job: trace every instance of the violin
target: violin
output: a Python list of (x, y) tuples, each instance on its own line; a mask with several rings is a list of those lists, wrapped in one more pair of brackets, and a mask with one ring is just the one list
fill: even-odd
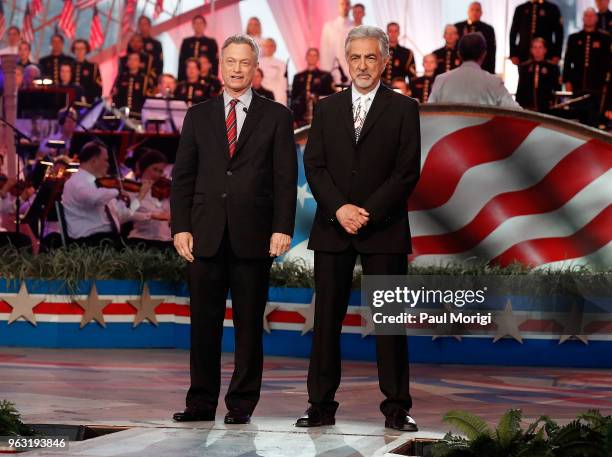
[[(107, 176), (107, 177), (96, 178), (96, 185), (99, 187), (117, 189), (132, 193), (139, 193), (143, 183), (130, 179), (120, 179), (116, 177)], [(153, 197), (161, 200), (170, 196), (171, 180), (162, 176), (151, 186), (151, 193)]]

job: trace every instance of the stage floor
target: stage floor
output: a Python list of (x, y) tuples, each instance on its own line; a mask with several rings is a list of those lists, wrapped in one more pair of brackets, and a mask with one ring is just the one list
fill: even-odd
[[(466, 366), (412, 364), (411, 389), (414, 405), (411, 412), (422, 430), (417, 433), (392, 433), (384, 428), (378, 405), (382, 398), (378, 389), (375, 364), (367, 362), (344, 362), (343, 379), (337, 398), (341, 404), (337, 414), (337, 426), (314, 430), (297, 429), (291, 425), (307, 406), (306, 377), (308, 363), (306, 359), (266, 357), (261, 401), (249, 426), (225, 426), (222, 419), (226, 411), (221, 399), (215, 423), (178, 424), (171, 420), (172, 413), (182, 409), (189, 380), (189, 363), (188, 350), (99, 350), (0, 348), (0, 398), (14, 402), (27, 423), (128, 426), (132, 429), (70, 445), (71, 451), (61, 455), (98, 456), (247, 456), (305, 456), (323, 454), (328, 457), (360, 455), (383, 455), (413, 437), (437, 437), (447, 431), (440, 418), (450, 409), (465, 409), (480, 415), (493, 424), (507, 408), (521, 408), (527, 422), (544, 413), (561, 422), (566, 422), (580, 412), (594, 407), (608, 414), (612, 411), (612, 370)], [(232, 369), (232, 354), (223, 357), (223, 392), (227, 387)], [(24, 455), (59, 455), (33, 451)]]

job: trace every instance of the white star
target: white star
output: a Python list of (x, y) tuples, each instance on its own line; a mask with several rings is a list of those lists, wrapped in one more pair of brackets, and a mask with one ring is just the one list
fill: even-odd
[(306, 189), (308, 189), (308, 185), (306, 182), (303, 186), (298, 186), (297, 191), (297, 199), (299, 202), (301, 207), (303, 208), (304, 206), (305, 200), (314, 198), (313, 197), (313, 195)]
[(514, 338), (517, 341), (522, 344), (522, 338), (519, 326), (518, 317), (513, 314), (511, 301), (508, 299), (503, 313), (499, 314), (495, 322), (498, 329), (492, 343), (494, 343), (507, 336)]

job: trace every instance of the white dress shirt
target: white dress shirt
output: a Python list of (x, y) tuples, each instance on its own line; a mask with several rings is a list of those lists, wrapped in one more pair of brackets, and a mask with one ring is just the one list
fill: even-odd
[[(348, 67), (345, 56), (345, 41), (350, 31), (353, 27), (353, 21), (348, 18), (338, 16), (337, 18), (324, 24), (322, 31), (320, 43), (320, 69), (327, 71), (331, 71), (336, 66), (335, 59), (337, 58), (347, 78), (350, 78)], [(332, 75), (336, 84), (341, 83), (340, 75), (338, 70), (333, 70)]]
[[(149, 218), (152, 213), (166, 212), (170, 213), (170, 206), (169, 199), (160, 200), (152, 196), (150, 189), (149, 191), (141, 201), (139, 209), (134, 214), (133, 228), (128, 237), (129, 238), (136, 238), (150, 240), (167, 241), (171, 241), (172, 239), (169, 221), (162, 221)], [(139, 218), (144, 215), (143, 219)]]
[(371, 106), (375, 96), (380, 86), (381, 82), (379, 81), (377, 85), (371, 91), (366, 94), (362, 94), (356, 89), (354, 82), (351, 87), (352, 95), (352, 104), (354, 108), (359, 103), (361, 97), (365, 98), (365, 115), (366, 117)]
[(259, 62), (259, 66), (262, 70), (264, 77), (262, 81), (262, 86), (267, 89), (273, 92), (275, 101), (287, 106), (287, 92), (288, 84), (286, 76), (285, 78), (286, 68), (285, 62), (273, 57), (260, 57)]
[(437, 76), (427, 103), (460, 103), (515, 108), (521, 109), (506, 89), (501, 78), (484, 70), (475, 61), (467, 61), (455, 69)]
[(117, 189), (98, 188), (95, 183), (96, 177), (82, 168), (65, 182), (62, 199), (69, 238), (76, 239), (86, 237), (96, 233), (109, 233), (113, 231), (111, 223), (106, 210), (107, 205), (114, 218), (121, 224), (131, 219), (140, 206), (138, 198), (132, 198), (129, 207), (122, 201), (115, 198), (120, 194)]
[[(244, 110), (244, 108), (249, 109), (253, 96), (251, 87), (245, 93), (238, 97), (238, 102), (235, 107), (236, 112), (237, 130), (237, 138), (239, 138), (241, 130), (245, 120), (247, 114)], [(228, 93), (224, 91), (223, 95), (225, 110), (225, 118), (227, 119), (229, 113), (230, 107), (230, 103), (233, 99)]]

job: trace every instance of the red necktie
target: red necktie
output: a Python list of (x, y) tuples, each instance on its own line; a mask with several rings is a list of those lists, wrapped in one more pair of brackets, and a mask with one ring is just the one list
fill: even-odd
[(230, 107), (228, 115), (226, 119), (226, 125), (227, 135), (229, 146), (229, 151), (230, 159), (234, 154), (236, 149), (237, 139), (237, 123), (236, 112), (235, 107), (239, 100), (237, 99), (232, 99), (230, 102)]

